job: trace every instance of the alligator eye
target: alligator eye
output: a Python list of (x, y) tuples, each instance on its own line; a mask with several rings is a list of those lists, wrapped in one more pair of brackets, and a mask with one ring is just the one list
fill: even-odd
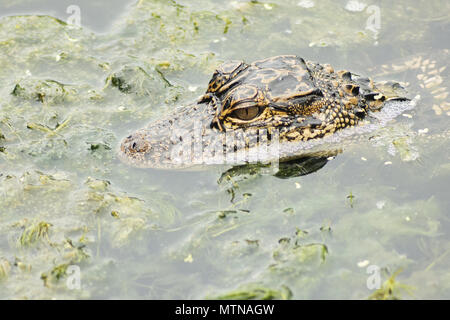
[(232, 112), (232, 116), (241, 120), (248, 121), (253, 119), (258, 116), (260, 112), (260, 108), (258, 107), (247, 107), (249, 108), (244, 108), (238, 109)]

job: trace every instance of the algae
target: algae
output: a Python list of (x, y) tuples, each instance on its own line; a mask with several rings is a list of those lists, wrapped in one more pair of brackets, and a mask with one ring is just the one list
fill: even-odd
[[(448, 127), (447, 103), (448, 70), (443, 70), (440, 84), (429, 88), (419, 86), (420, 67), (413, 70), (404, 67), (416, 63), (419, 51), (439, 70), (448, 64), (448, 48), (444, 37), (448, 35), (448, 1), (407, 1), (372, 3), (381, 7), (381, 25), (377, 36), (367, 28), (368, 11), (348, 11), (343, 1), (313, 1), (314, 6), (300, 6), (298, 1), (232, 1), (219, 4), (210, 0), (180, 1), (140, 1), (134, 3), (105, 33), (94, 33), (83, 26), (77, 29), (58, 19), (45, 15), (11, 16), (0, 18), (0, 295), (1, 299), (125, 299), (196, 299), (200, 298), (247, 299), (320, 299), (411, 298), (432, 299), (450, 297), (448, 196), (449, 148), (448, 134), (438, 135)], [(116, 154), (120, 140), (131, 132), (197, 99), (204, 91), (216, 66), (227, 59), (251, 61), (278, 54), (295, 54), (382, 80), (394, 80), (409, 84), (406, 90), (423, 96), (415, 109), (372, 136), (369, 143), (356, 145), (308, 169), (294, 165), (276, 175), (265, 166), (207, 167), (196, 172), (139, 170), (120, 163)], [(386, 281), (378, 291), (367, 288), (367, 267), (373, 265), (385, 270), (403, 270), (402, 274), (382, 274)], [(66, 285), (68, 266), (75, 265), (81, 269), (81, 290), (71, 290)], [(401, 288), (404, 283), (417, 289), (411, 294)]]

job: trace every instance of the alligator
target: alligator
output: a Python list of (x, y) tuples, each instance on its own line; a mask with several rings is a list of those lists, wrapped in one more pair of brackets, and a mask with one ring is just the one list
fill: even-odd
[(126, 163), (143, 168), (186, 168), (198, 165), (225, 163), (235, 165), (250, 163), (277, 161), (281, 162), (313, 155), (320, 151), (316, 146), (326, 142), (332, 145), (337, 137), (359, 133), (352, 128), (366, 128), (370, 130), (383, 124), (414, 105), (404, 94), (402, 86), (395, 82), (377, 82), (345, 70), (337, 71), (330, 65), (313, 62), (294, 55), (282, 55), (261, 60), (248, 64), (242, 61), (227, 61), (216, 69), (209, 83), (205, 94), (195, 103), (177, 108), (171, 115), (154, 122), (124, 138), (120, 146), (119, 157)]

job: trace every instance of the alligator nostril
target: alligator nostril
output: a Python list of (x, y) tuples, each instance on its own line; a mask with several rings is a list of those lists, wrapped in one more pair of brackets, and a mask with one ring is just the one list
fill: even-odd
[(144, 153), (151, 149), (151, 146), (149, 142), (143, 139), (136, 139), (138, 140), (130, 141), (129, 142), (124, 144), (124, 148), (129, 151), (127, 152), (134, 153)]

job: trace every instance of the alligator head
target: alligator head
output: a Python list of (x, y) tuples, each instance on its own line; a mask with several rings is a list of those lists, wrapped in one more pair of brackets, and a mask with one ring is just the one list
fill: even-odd
[(335, 71), (331, 66), (306, 61), (299, 57), (290, 55), (273, 57), (248, 64), (241, 61), (233, 61), (225, 63), (218, 67), (209, 83), (206, 93), (194, 104), (179, 108), (166, 118), (156, 121), (126, 137), (122, 142), (120, 150), (120, 158), (138, 167), (169, 168), (181, 168), (195, 165), (219, 163), (239, 164), (274, 159), (280, 160), (291, 159), (297, 155), (277, 153), (280, 144), (298, 145), (310, 141), (317, 141), (346, 128), (359, 126), (370, 114), (381, 110), (387, 101), (400, 98), (391, 90), (381, 90), (382, 86), (367, 78), (362, 78), (347, 71)]

